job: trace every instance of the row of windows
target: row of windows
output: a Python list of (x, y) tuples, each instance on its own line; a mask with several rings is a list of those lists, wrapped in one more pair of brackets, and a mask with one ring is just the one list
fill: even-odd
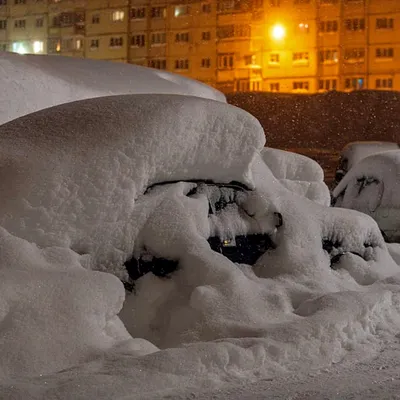
[[(339, 58), (339, 53), (337, 49), (327, 49), (319, 51), (319, 63), (328, 63), (330, 62), (334, 63), (338, 62)], [(345, 49), (344, 54), (344, 60), (361, 60), (365, 58), (365, 48), (352, 48), (350, 49)], [(375, 51), (375, 57), (379, 59), (390, 58), (394, 57), (394, 48), (376, 48)], [(294, 52), (292, 55), (292, 61), (295, 63), (309, 60), (309, 52)], [(269, 64), (280, 64), (280, 53), (271, 53), (269, 56)]]
[[(344, 23), (346, 30), (351, 31), (361, 31), (365, 30), (365, 18), (355, 18), (353, 19), (346, 19)], [(319, 24), (319, 33), (331, 33), (338, 32), (338, 20), (330, 20), (328, 21), (321, 21)], [(394, 18), (377, 18), (376, 21), (376, 26), (375, 26), (377, 30), (386, 29), (394, 29)]]
[[(165, 45), (167, 42), (167, 36), (166, 32), (157, 32), (150, 35), (150, 45), (152, 46)], [(139, 34), (131, 37), (131, 46), (136, 47), (146, 47), (146, 34)], [(183, 32), (175, 34), (175, 42), (180, 43), (188, 43), (190, 37), (188, 32)], [(207, 31), (208, 32), (202, 32), (201, 39), (203, 41), (207, 41), (211, 40), (211, 32)]]
[[(14, 28), (17, 29), (25, 29), (26, 27), (26, 19), (17, 19), (15, 20), (14, 21)], [(44, 18), (42, 17), (37, 17), (35, 21), (35, 27), (38, 28), (42, 28), (44, 25)], [(8, 24), (8, 20), (0, 20), (0, 30), (4, 30), (7, 29)]]
[[(235, 37), (249, 37), (251, 34), (251, 30), (250, 25), (233, 25), (218, 26), (217, 35), (220, 39)], [(65, 26), (80, 22), (83, 23), (85, 18), (74, 13), (64, 13), (61, 15), (53, 17), (52, 27)], [(365, 30), (365, 18), (345, 19), (345, 26), (347, 30), (354, 31), (361, 31)], [(328, 21), (320, 21), (318, 28), (320, 33), (333, 33), (338, 32), (338, 20), (330, 20)], [(394, 29), (394, 18), (378, 18), (376, 21), (376, 29)], [(124, 20), (124, 11), (114, 11), (112, 14), (112, 20), (115, 22)], [(24, 29), (26, 26), (26, 19), (18, 19), (14, 21), (14, 27), (18, 29)], [(309, 25), (304, 23), (299, 23), (296, 30), (301, 33), (309, 33)], [(92, 24), (100, 24), (100, 14), (92, 14)], [(44, 21), (43, 16), (36, 19), (35, 25), (39, 28), (43, 27)], [(0, 29), (6, 29), (7, 25), (7, 20), (0, 20)]]
[[(345, 89), (355, 90), (359, 90), (364, 89), (365, 82), (363, 78), (345, 78)], [(318, 82), (318, 91), (324, 91), (337, 90), (337, 79), (320, 79)], [(375, 84), (376, 89), (393, 89), (393, 78), (379, 78), (381, 79), (376, 79)], [(292, 91), (309, 91), (309, 81), (292, 81)], [(280, 82), (269, 83), (269, 90), (272, 92), (280, 92)]]
[[(167, 69), (167, 63), (166, 59), (153, 59), (148, 61), (148, 66), (152, 68), (163, 69), (163, 70)], [(177, 59), (174, 63), (174, 68), (177, 70), (188, 70), (190, 64), (188, 59)], [(211, 59), (209, 58), (202, 58), (200, 62), (200, 67), (203, 68), (211, 68)]]

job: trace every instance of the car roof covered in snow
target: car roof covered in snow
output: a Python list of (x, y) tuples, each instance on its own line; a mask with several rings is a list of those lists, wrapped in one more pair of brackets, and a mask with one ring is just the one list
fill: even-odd
[(364, 158), (348, 172), (333, 191), (333, 197), (338, 197), (346, 188), (350, 183), (365, 177), (372, 178), (385, 182), (387, 188), (392, 187), (400, 191), (400, 149), (398, 150), (389, 150), (376, 153)]
[(348, 162), (347, 170), (361, 161), (362, 159), (379, 152), (383, 151), (399, 149), (399, 145), (393, 142), (377, 141), (358, 141), (347, 144), (342, 151), (341, 156), (343, 158), (347, 158)]
[[(0, 126), (0, 225), (24, 238), (38, 237), (35, 223), (20, 224), (20, 220), (38, 221), (43, 232), (42, 242), (47, 244), (55, 238), (67, 238), (60, 243), (81, 241), (95, 236), (93, 232), (107, 230), (109, 219), (126, 224), (136, 200), (150, 184), (169, 181), (205, 179), (223, 183), (238, 181), (250, 187), (254, 186), (250, 166), (255, 155), (263, 148), (265, 141), (263, 129), (257, 120), (245, 111), (225, 103), (196, 97), (160, 94), (112, 96), (78, 101), (57, 106), (33, 113)], [(125, 240), (122, 231), (116, 237), (120, 243)], [(71, 214), (77, 217), (71, 225)]]
[(0, 52), (0, 85), (2, 92), (0, 99), (0, 124), (41, 109), (73, 101), (110, 95), (156, 93), (190, 95), (226, 102), (225, 96), (220, 92), (200, 82), (159, 70), (121, 63), (57, 56), (21, 55), (13, 53)]

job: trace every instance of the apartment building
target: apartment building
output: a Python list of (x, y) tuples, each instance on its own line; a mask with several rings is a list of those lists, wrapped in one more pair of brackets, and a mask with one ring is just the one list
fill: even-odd
[(394, 0), (6, 0), (0, 0), (0, 49), (23, 53), (63, 55), (132, 63), (173, 72), (205, 82), (225, 92), (242, 91), (259, 91), (311, 93), (333, 90), (349, 91), (363, 89), (400, 90), (400, 0)]

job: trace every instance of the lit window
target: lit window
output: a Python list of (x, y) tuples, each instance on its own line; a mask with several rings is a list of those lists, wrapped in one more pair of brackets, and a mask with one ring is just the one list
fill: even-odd
[(27, 53), (27, 49), (23, 42), (14, 42), (12, 45), (12, 51), (19, 54), (25, 54)]
[(44, 49), (44, 45), (43, 41), (34, 41), (33, 44), (33, 51), (35, 54), (40, 53), (42, 53)]
[(300, 23), (299, 23), (297, 27), (297, 31), (300, 33), (309, 33), (310, 30), (309, 25), (308, 23), (302, 23), (304, 22)]
[(187, 5), (179, 5), (174, 7), (174, 16), (176, 17), (185, 16), (189, 14), (189, 6)]
[(119, 10), (117, 11), (113, 11), (112, 16), (112, 20), (115, 22), (120, 22), (124, 20), (124, 11), (119, 11)]
[(76, 42), (76, 49), (79, 50), (83, 47), (83, 39), (77, 39)]

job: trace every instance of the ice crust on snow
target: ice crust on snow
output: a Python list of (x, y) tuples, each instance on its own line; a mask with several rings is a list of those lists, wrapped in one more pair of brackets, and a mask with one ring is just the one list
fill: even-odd
[(79, 101), (40, 111), (0, 126), (0, 192), (8, 194), (0, 198), (0, 224), (11, 233), (41, 246), (67, 246), (80, 253), (91, 254), (93, 264), (122, 265), (132, 251), (136, 225), (132, 218), (136, 199), (152, 184), (167, 181), (194, 179), (209, 179), (218, 182), (240, 181), (252, 188), (253, 184), (249, 165), (257, 149), (262, 149), (265, 139), (262, 129), (256, 120), (245, 112), (225, 103), (194, 97), (174, 95), (125, 95)]
[(190, 95), (226, 102), (224, 95), (220, 92), (202, 83), (183, 77), (163, 71), (127, 64), (59, 56), (54, 57), (35, 55), (22, 55), (0, 51), (0, 85), (2, 92), (0, 99), (0, 124), (39, 110), (68, 102), (111, 95), (156, 93)]
[[(306, 371), (348, 358), (366, 356), (379, 349), (380, 343), (398, 333), (400, 322), (400, 266), (393, 260), (399, 249), (386, 246), (375, 220), (356, 211), (330, 208), (310, 199), (304, 191), (287, 188), (286, 182), (321, 182), (318, 170), (300, 175), (301, 167), (290, 164), (290, 156), (282, 153), (269, 161), (262, 150), (265, 136), (258, 122), (246, 112), (220, 102), (187, 96), (165, 95), (128, 95), (87, 100), (63, 105), (23, 117), (0, 126), (0, 268), (2, 289), (0, 293), (0, 398), (59, 399), (150, 399), (185, 396), (184, 391), (273, 377), (288, 372)], [(207, 239), (210, 233), (268, 232), (277, 247), (266, 252), (253, 267), (235, 264), (210, 248)], [(179, 269), (166, 280), (147, 273), (137, 283), (135, 292), (126, 296), (122, 284), (113, 274), (92, 270), (99, 269), (119, 275), (123, 260), (145, 249), (154, 255), (179, 260)], [(237, 201), (245, 215), (232, 206), (208, 219), (208, 203), (205, 191), (187, 196), (197, 183), (173, 181), (209, 179), (224, 183), (236, 180), (253, 189)], [(273, 215), (282, 213), (283, 224), (277, 228)], [(322, 247), (325, 240), (333, 245), (330, 253)], [(285, 168), (272, 171), (281, 161)], [(334, 265), (332, 256), (343, 255)], [(169, 180), (166, 185), (147, 186)]]

